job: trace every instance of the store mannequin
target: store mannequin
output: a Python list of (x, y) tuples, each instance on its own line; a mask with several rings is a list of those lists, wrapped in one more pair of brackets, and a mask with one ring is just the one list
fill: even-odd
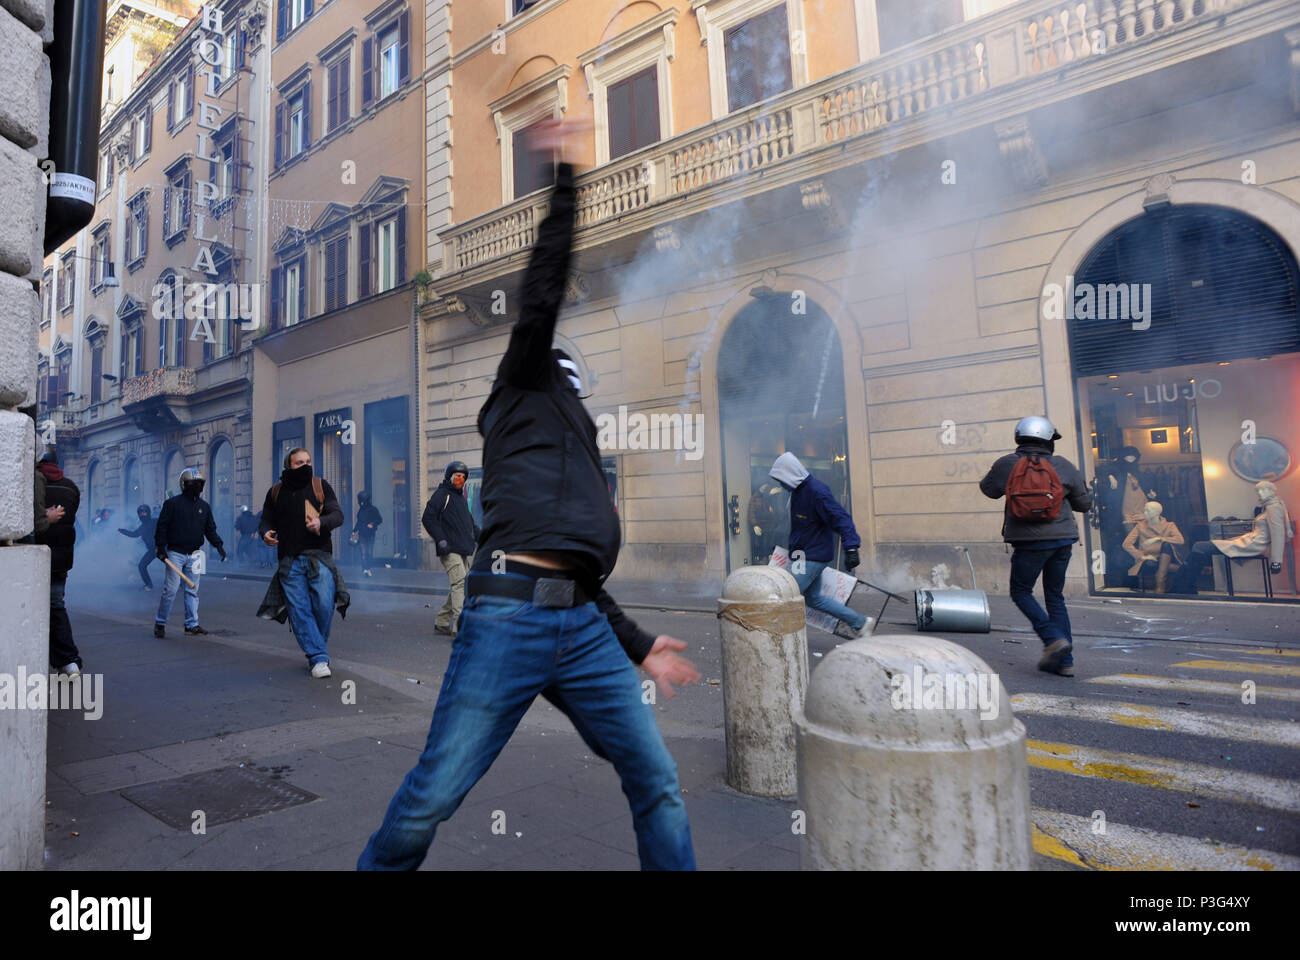
[(1205, 565), (1211, 563), (1214, 556), (1221, 555), (1231, 558), (1254, 557), (1267, 557), (1270, 562), (1270, 573), (1275, 574), (1281, 573), (1284, 547), (1292, 532), (1291, 519), (1287, 507), (1278, 496), (1275, 484), (1269, 481), (1260, 481), (1256, 486), (1257, 496), (1263, 510), (1255, 517), (1252, 531), (1233, 539), (1202, 541), (1193, 545), (1188, 562), (1184, 564), (1176, 579), (1175, 592), (1197, 594), (1196, 581)]
[(1143, 519), (1134, 526), (1123, 543), (1123, 549), (1134, 558), (1135, 562), (1128, 572), (1130, 576), (1139, 576), (1143, 564), (1147, 562), (1156, 563), (1155, 592), (1162, 594), (1167, 591), (1167, 579), (1170, 568), (1178, 566), (1173, 546), (1185, 544), (1184, 538), (1175, 523), (1162, 517), (1163, 507), (1159, 502), (1150, 501), (1145, 504)]
[(1139, 468), (1140, 452), (1135, 446), (1124, 446), (1120, 452), (1120, 457), (1107, 478), (1107, 486), (1117, 495), (1109, 499), (1119, 508), (1126, 535), (1143, 518), (1146, 501), (1158, 497), (1153, 478)]

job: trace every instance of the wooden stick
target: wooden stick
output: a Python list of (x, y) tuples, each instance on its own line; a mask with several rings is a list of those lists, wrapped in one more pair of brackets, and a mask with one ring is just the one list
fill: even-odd
[(180, 576), (180, 577), (191, 589), (197, 589), (196, 584), (184, 574), (182, 570), (178, 567), (168, 558), (164, 557), (163, 562)]

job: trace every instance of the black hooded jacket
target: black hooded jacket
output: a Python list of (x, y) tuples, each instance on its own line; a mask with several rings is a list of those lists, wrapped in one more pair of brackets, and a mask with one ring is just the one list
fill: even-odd
[(147, 550), (153, 552), (156, 548), (154, 544), (157, 521), (152, 515), (150, 508), (146, 505), (142, 505), (137, 511), (137, 516), (139, 520), (139, 526), (133, 531), (126, 528), (119, 528), (119, 532), (126, 536), (141, 539)]
[(429, 498), (422, 516), (423, 527), (436, 544), (445, 541), (448, 547), (437, 549), (437, 555), (441, 557), (449, 553), (468, 556), (474, 553), (480, 530), (473, 520), (462, 488), (458, 490), (449, 479), (444, 479)]
[(75, 518), (80, 502), (80, 492), (74, 482), (65, 476), (57, 465), (46, 462), (38, 465), (37, 469), (45, 481), (45, 507), (63, 506), (66, 512), (59, 521), (49, 524), (45, 531), (35, 534), (35, 543), (47, 545), (51, 551), (51, 576), (56, 579), (65, 578), (74, 561), (74, 546), (76, 538)]
[[(328, 483), (321, 478), (323, 498), (319, 501), (313, 489), (311, 467), (307, 465), (296, 470), (285, 469), (281, 475), (280, 483), (269, 489), (264, 503), (259, 530), (260, 536), (273, 529), (278, 541), (277, 554), (280, 559), (297, 556), (308, 550), (318, 550), (332, 555), (331, 531), (343, 525), (344, 517), (335, 493)], [(320, 516), (319, 533), (314, 533), (306, 527), (305, 504), (309, 500)]]
[(478, 430), (484, 438), (482, 487), (483, 525), (473, 570), (488, 572), (495, 552), (559, 554), (577, 565), (583, 590), (593, 596), (631, 659), (640, 664), (655, 640), (624, 615), (602, 585), (616, 564), (621, 538), (619, 520), (610, 498), (597, 441), (597, 426), (552, 354), (552, 342), (570, 264), (575, 212), (574, 172), (570, 164), (559, 164), (548, 217), (541, 223), (522, 287), (520, 311), (492, 389), (478, 416)]
[(192, 553), (201, 547), (205, 538), (219, 551), (225, 550), (217, 530), (210, 505), (200, 496), (193, 496), (183, 492), (165, 501), (159, 515), (154, 534), (155, 548), (185, 553)]

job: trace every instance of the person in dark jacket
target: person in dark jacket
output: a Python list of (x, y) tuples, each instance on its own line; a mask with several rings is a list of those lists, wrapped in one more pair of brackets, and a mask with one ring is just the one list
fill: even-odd
[(446, 466), (443, 481), (430, 496), (422, 516), (422, 525), (435, 543), (437, 554), (448, 574), (449, 592), (445, 602), (436, 615), (435, 629), (437, 633), (454, 637), (461, 616), (469, 558), (474, 552), (480, 529), (473, 520), (465, 496), (464, 488), (469, 469), (463, 462), (454, 461)]
[(821, 573), (835, 560), (835, 537), (837, 533), (845, 550), (845, 566), (850, 572), (860, 564), (860, 538), (847, 511), (839, 504), (828, 487), (805, 469), (793, 453), (785, 452), (775, 461), (769, 475), (790, 492), (790, 527), (788, 548), (791, 560), (791, 572), (804, 595), (807, 605), (830, 615), (841, 621), (847, 632), (836, 626), (836, 634), (851, 639), (871, 635), (874, 620), (821, 593)]
[[(1092, 507), (1092, 496), (1080, 471), (1066, 458), (1054, 455), (1054, 442), (1062, 436), (1045, 417), (1033, 416), (1022, 419), (1015, 428), (1016, 451), (999, 458), (979, 484), (981, 491), (992, 500), (1003, 497), (1013, 469), (1022, 456), (1043, 456), (1056, 472), (1063, 488), (1064, 502), (1058, 517), (1048, 520), (1024, 520), (1012, 514), (1009, 503), (1004, 509), (1003, 539), (1013, 546), (1009, 592), (1013, 601), (1030, 622), (1045, 647), (1038, 669), (1073, 677), (1072, 632), (1063, 592), (1073, 545), (1080, 537), (1072, 512), (1086, 512)], [(1047, 610), (1036, 601), (1032, 591), (1041, 574)]]
[[(575, 215), (573, 167), (559, 165), (549, 213), (540, 227), (524, 280), (519, 316), (477, 424), (483, 437), (483, 529), (467, 586), (467, 599), (423, 753), (398, 790), (358, 862), (359, 869), (415, 869), (424, 860), (439, 824), (450, 817), (490, 766), (538, 693), (568, 715), (592, 751), (614, 763), (631, 807), (641, 865), (647, 869), (694, 869), (693, 847), (675, 766), (659, 731), (653, 708), (645, 701), (633, 663), (640, 663), (670, 697), (673, 685), (697, 681), (695, 667), (676, 653), (686, 645), (668, 636), (652, 637), (624, 615), (602, 586), (616, 560), (621, 534), (601, 465), (596, 426), (581, 400), (582, 384), (575, 362), (551, 346), (568, 271)], [(562, 129), (548, 123), (529, 146), (544, 150), (563, 145)]]
[(145, 504), (140, 504), (137, 509), (137, 515), (140, 524), (134, 531), (127, 528), (118, 528), (120, 533), (131, 538), (140, 538), (145, 550), (136, 566), (143, 583), (145, 590), (152, 590), (152, 582), (148, 568), (151, 563), (155, 558), (156, 550), (154, 542), (157, 521), (153, 518), (151, 508)]
[(235, 521), (235, 527), (238, 538), (236, 549), (237, 563), (243, 563), (257, 556), (261, 546), (258, 532), (259, 518), (251, 513), (248, 505), (241, 505)]
[(384, 522), (380, 511), (373, 505), (371, 495), (366, 491), (360, 491), (357, 496), (359, 506), (352, 532), (361, 554), (363, 573), (368, 576), (372, 575), (371, 567), (373, 562), (375, 540), (378, 527)]
[(183, 573), (194, 585), (186, 584), (184, 594), (185, 634), (204, 635), (208, 633), (199, 623), (199, 606), (198, 587), (202, 564), (202, 548), (205, 538), (218, 552), (223, 563), (228, 558), (217, 530), (210, 505), (200, 496), (206, 482), (197, 469), (186, 468), (179, 477), (181, 493), (166, 500), (161, 509), (154, 532), (155, 553), (166, 567), (163, 589), (155, 619), (154, 637), (162, 638)]
[(327, 645), (336, 606), (345, 612), (347, 604), (343, 581), (332, 556), (331, 532), (342, 525), (345, 519), (333, 488), (322, 478), (313, 477), (310, 452), (297, 447), (286, 455), (280, 481), (271, 487), (265, 499), (259, 530), (266, 544), (276, 546), (279, 564), (258, 616), (280, 619), (278, 597), (282, 593), (286, 612), (295, 637), (309, 663), (310, 675), (315, 678), (331, 677)]
[(75, 483), (61, 472), (56, 453), (48, 452), (42, 456), (37, 468), (44, 481), (46, 512), (49, 523), (45, 530), (36, 532), (35, 542), (50, 547), (50, 589), (49, 653), (51, 667), (67, 675), (78, 675), (84, 662), (75, 643), (65, 603), (67, 576), (73, 565), (76, 536), (75, 517), (80, 504), (80, 492)]

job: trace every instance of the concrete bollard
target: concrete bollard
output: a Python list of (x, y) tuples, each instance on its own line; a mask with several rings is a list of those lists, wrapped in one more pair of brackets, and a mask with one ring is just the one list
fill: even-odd
[(784, 797), (796, 794), (795, 718), (802, 709), (808, 678), (808, 662), (804, 600), (795, 580), (787, 571), (775, 567), (751, 566), (737, 569), (728, 576), (717, 609), (721, 636), (727, 784), (737, 791), (757, 796)]
[(826, 657), (812, 678), (804, 713), (797, 718), (799, 802), (807, 822), (800, 867), (806, 870), (1024, 870), (1030, 867), (1031, 848), (1029, 790), (1024, 726), (1013, 714), (1001, 681), (983, 660), (961, 646), (936, 636), (876, 636), (843, 644)]

